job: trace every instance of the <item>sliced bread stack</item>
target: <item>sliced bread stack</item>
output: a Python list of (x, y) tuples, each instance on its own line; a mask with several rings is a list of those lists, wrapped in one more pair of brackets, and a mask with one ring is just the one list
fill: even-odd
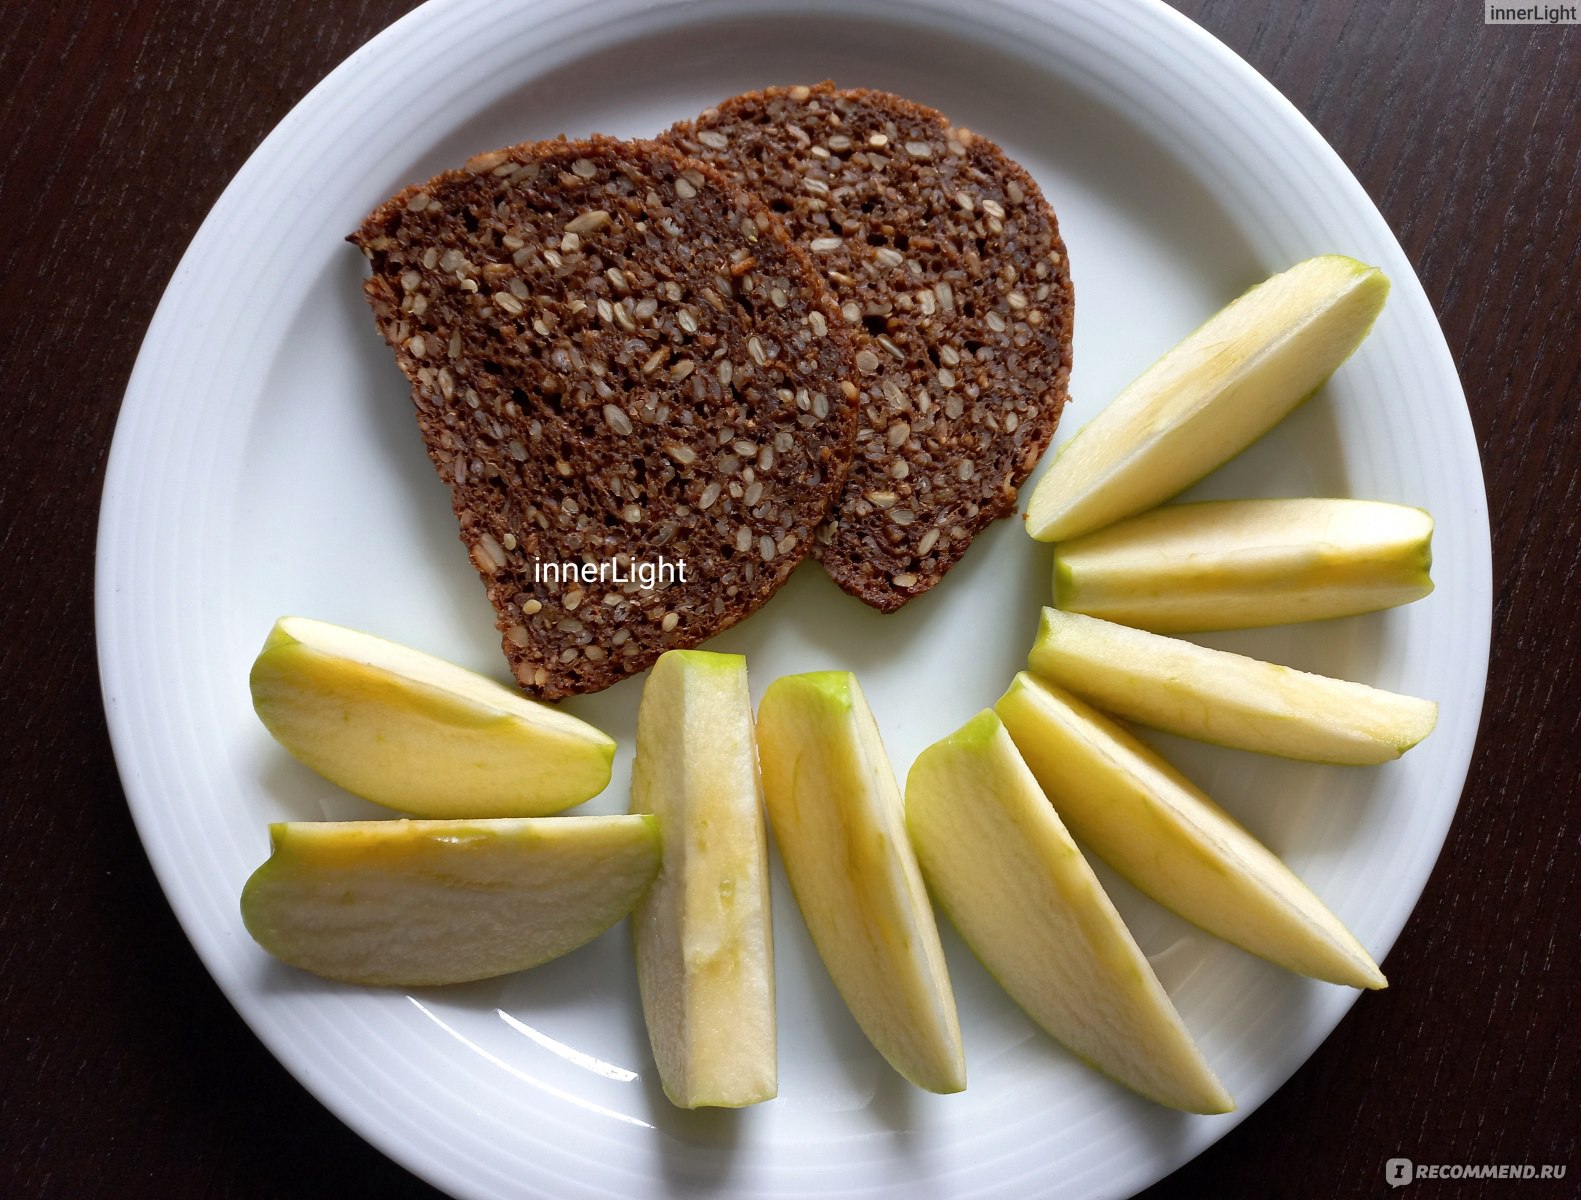
[(839, 586), (885, 612), (934, 586), (988, 523), (1015, 510), (1016, 492), (1049, 443), (1066, 397), (1071, 335), (1071, 285), (1054, 215), (1029, 177), (989, 142), (904, 99), (824, 84), (741, 95), (650, 142), (603, 138), (526, 143), (479, 156), (380, 205), (351, 238), (371, 260), (365, 294), (409, 384), (430, 458), (450, 489), (463, 540), (488, 589), (513, 675), (526, 690), (547, 699), (601, 689), (648, 666), (665, 650), (695, 646), (756, 610), (812, 551)]

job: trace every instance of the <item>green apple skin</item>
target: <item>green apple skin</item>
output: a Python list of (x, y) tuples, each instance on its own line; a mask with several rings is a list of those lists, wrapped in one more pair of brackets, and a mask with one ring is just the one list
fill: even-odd
[(1143, 893), (1212, 934), (1299, 974), (1357, 988), (1384, 988), (1387, 982), (1372, 957), (1318, 897), (1276, 856), (1160, 756), (1124, 728), (1064, 691), (1022, 672), (995, 708), (1034, 776), (1073, 835)]
[(1162, 634), (1266, 626), (1366, 613), (1412, 602), (1430, 594), (1432, 517), (1420, 508), (1374, 501), (1343, 499), (1249, 499), (1178, 504), (1159, 507), (1054, 547), (1054, 600), (1055, 606)]
[(663, 1089), (680, 1108), (745, 1106), (773, 1098), (777, 1092), (776, 1021), (767, 845), (745, 657), (702, 651), (668, 651), (653, 666), (644, 687), (638, 718), (631, 811), (654, 814), (661, 826), (663, 863), (656, 881), (635, 907), (633, 928), (643, 1009)]
[(547, 815), (585, 801), (608, 785), (615, 746), (613, 739), (584, 722), (452, 663), (365, 633), (307, 618), (283, 617), (276, 623), (250, 673), (253, 707), (270, 733), (298, 760), (350, 792), (392, 809), (428, 818), (485, 818)]
[(270, 826), (271, 856), (247, 880), (240, 902), (247, 932), (277, 959), (322, 977), (347, 983), (395, 986), (430, 986), (489, 978), (533, 967), (582, 946), (628, 913), (659, 871), (661, 848), (656, 819), (642, 815), (541, 818), (276, 823)]
[(997, 717), (986, 710), (919, 756), (907, 777), (907, 826), (928, 884), (937, 901), (988, 971), (1039, 1026), (1085, 1061), (1140, 1094), (1170, 1107), (1198, 1113), (1228, 1113), (1235, 1105), (1202, 1056), (1153, 971)]
[(905, 826), (904, 803), (870, 709), (852, 673), (831, 671), (782, 677), (768, 688), (759, 705), (758, 741), (767, 810), (786, 873), (816, 948), (847, 1006), (872, 1044), (901, 1075), (921, 1088), (938, 1093), (958, 1092), (966, 1086), (964, 1054), (954, 999), (933, 913)]
[(1436, 724), (1437, 704), (1357, 683), (1309, 673), (1083, 615), (1045, 607), (1038, 636), (1028, 661), (1032, 673), (1073, 693), (1111, 715), (1196, 740), (1293, 759), (1369, 766), (1395, 759), (1427, 736)]
[(1302, 262), (1250, 289), (1208, 320), (1144, 372), (1065, 444), (1033, 491), (1027, 518), (1027, 531), (1038, 541), (1059, 541), (1073, 538), (1168, 500), (1250, 445), (1316, 390), (1365, 338), (1388, 296), (1389, 284), (1380, 270), (1341, 255), (1325, 255)]

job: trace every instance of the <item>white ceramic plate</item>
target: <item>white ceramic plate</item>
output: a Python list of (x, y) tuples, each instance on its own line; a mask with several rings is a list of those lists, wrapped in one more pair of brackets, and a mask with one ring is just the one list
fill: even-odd
[[(649, 1063), (624, 927), (559, 962), (498, 982), (410, 993), (331, 986), (273, 963), (244, 934), (236, 900), (275, 820), (376, 814), (300, 768), (269, 740), (249, 709), (247, 669), (275, 617), (288, 611), (353, 624), (503, 676), (492, 618), (419, 440), (401, 381), (358, 291), (365, 264), (342, 237), (391, 192), (491, 146), (564, 132), (644, 135), (740, 89), (826, 78), (903, 93), (995, 138), (1039, 180), (1060, 215), (1079, 295), (1070, 431), (1178, 337), (1249, 284), (1310, 254), (1336, 250), (1382, 265), (1395, 291), (1371, 338), (1317, 399), (1195, 491), (1201, 496), (1333, 494), (1421, 503), (1437, 516), (1435, 595), (1407, 609), (1311, 626), (1214, 636), (1213, 643), (1441, 701), (1438, 731), (1400, 762), (1372, 770), (1291, 764), (1159, 738), (1180, 765), (1281, 852), (1380, 958), (1398, 934), (1437, 855), (1464, 781), (1483, 691), (1491, 601), (1484, 490), (1463, 395), (1430, 307), (1399, 247), (1361, 188), (1304, 120), (1243, 62), (1175, 13), (1155, 3), (901, 2), (497, 0), (424, 6), (353, 55), (285, 119), (223, 194), (180, 265), (147, 336), (117, 427), (99, 539), (98, 627), (106, 706), (127, 795), (162, 886), (207, 967), (265, 1044), (331, 1109), (396, 1160), (456, 1195), (1027, 1196), (1057, 1180), (1064, 1196), (1122, 1196), (1164, 1175), (1230, 1129), (1236, 1118), (1181, 1117), (1131, 1097), (1041, 1037), (946, 931), (969, 1061), (969, 1091), (939, 1098), (906, 1086), (868, 1047), (826, 980), (782, 886), (775, 892), (782, 1055), (780, 1098), (750, 1111), (681, 1113), (663, 1101)], [(749, 653), (756, 691), (782, 673), (837, 666), (859, 671), (902, 777), (919, 750), (995, 699), (1026, 654), (1047, 588), (1048, 553), (1007, 520), (983, 538), (943, 587), (889, 618), (840, 595), (809, 563), (770, 604), (716, 645)], [(1113, 894), (1212, 1063), (1247, 1113), (1278, 1087), (1334, 1026), (1356, 995), (1295, 977), (1199, 935), (1116, 882)], [(569, 706), (631, 744), (640, 678)], [(629, 759), (621, 757), (613, 786), (588, 811), (621, 811)]]

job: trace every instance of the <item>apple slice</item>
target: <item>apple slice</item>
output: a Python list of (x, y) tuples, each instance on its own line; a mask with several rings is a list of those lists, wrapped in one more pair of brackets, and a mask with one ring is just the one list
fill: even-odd
[(1422, 509), (1383, 502), (1343, 499), (1257, 499), (1188, 503), (1157, 508), (1056, 546), (1054, 558), (1054, 601), (1058, 607), (1161, 633), (1267, 626), (1363, 613), (1416, 601), (1430, 593), (1432, 517)]
[(1182, 736), (1221, 745), (1295, 759), (1342, 764), (1376, 764), (1397, 758), (1433, 731), (1438, 711), (1434, 702), (1307, 672), (1074, 613), (1046, 607), (1029, 663), (1031, 672), (1072, 692), (1108, 713)]
[(638, 717), (631, 811), (654, 814), (660, 823), (664, 860), (656, 882), (636, 906), (633, 917), (639, 985), (652, 1048), (665, 1094), (679, 1107), (742, 1107), (777, 1095), (775, 1000), (766, 839), (745, 658), (739, 655), (675, 650), (661, 655), (645, 682)]
[(1206, 931), (1290, 970), (1326, 981), (1362, 988), (1384, 988), (1387, 983), (1374, 960), (1341, 922), (1284, 863), (1153, 750), (1116, 723), (1062, 690), (1022, 671), (995, 708), (1036, 779), (1072, 833), (1139, 890)]
[(600, 792), (609, 782), (615, 742), (586, 723), (459, 666), (372, 635), (308, 618), (284, 617), (277, 621), (249, 677), (255, 711), (273, 736), (297, 759), (343, 788), (376, 803), (420, 816), (477, 818), (546, 815), (579, 803)]
[(1027, 529), (1039, 541), (1070, 539), (1152, 506), (1182, 491), (1264, 434), (1322, 384), (1362, 341), (1384, 304), (1390, 285), (1380, 270), (1346, 257), (1329, 255), (1308, 259), (1252, 288), (1208, 320), (1127, 387), (1063, 447), (1035, 489), (1028, 508)]
[(783, 677), (768, 687), (759, 707), (758, 738), (767, 810), (791, 887), (823, 962), (856, 1021), (879, 1052), (905, 1078), (930, 1092), (956, 1092), (965, 1088), (964, 1054), (954, 999), (931, 907), (905, 827), (904, 804), (874, 718), (853, 674), (831, 671)]
[(906, 788), (907, 825), (925, 877), (938, 902), (988, 971), (1040, 1027), (1094, 1067), (1148, 1098), (1171, 1107), (1199, 1113), (1228, 1113), (1235, 1105), (1201, 1055), (1156, 976), (997, 717), (986, 709), (949, 737), (924, 750), (911, 769)]
[(658, 872), (661, 850), (655, 818), (640, 816), (579, 817), (436, 821), (418, 820), (277, 823), (270, 826), (271, 857), (251, 875), (242, 892), (241, 911), (247, 931), (276, 958), (325, 978), (357, 984), (427, 986), (483, 979), (534, 967), (588, 942), (628, 913)]

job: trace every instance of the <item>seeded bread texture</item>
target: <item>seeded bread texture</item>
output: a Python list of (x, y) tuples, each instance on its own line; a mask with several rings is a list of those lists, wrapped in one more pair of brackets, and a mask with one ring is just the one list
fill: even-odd
[[(462, 538), (488, 589), (513, 674), (525, 689), (545, 699), (598, 690), (650, 665), (665, 650), (695, 646), (758, 608), (805, 556), (846, 475), (855, 431), (854, 345), (817, 273), (764, 204), (714, 170), (657, 144), (596, 138), (523, 144), (483, 155), (387, 201), (351, 236), (373, 265), (365, 287), (378, 327), (407, 376), (430, 458), (450, 488)], [(686, 566), (686, 579), (641, 587), (643, 564), (657, 568), (660, 557)], [(590, 582), (537, 564), (602, 567), (604, 577)]]
[(733, 98), (666, 132), (662, 140), (725, 171), (769, 200), (828, 281), (857, 340), (860, 398), (858, 443), (849, 479), (815, 551), (836, 583), (876, 608), (890, 612), (936, 584), (989, 522), (1015, 512), (1017, 491), (1050, 443), (1067, 397), (1073, 310), (1071, 280), (1054, 213), (1026, 172), (986, 139), (951, 125), (939, 112), (882, 92), (837, 89), (828, 84), (771, 89)]

